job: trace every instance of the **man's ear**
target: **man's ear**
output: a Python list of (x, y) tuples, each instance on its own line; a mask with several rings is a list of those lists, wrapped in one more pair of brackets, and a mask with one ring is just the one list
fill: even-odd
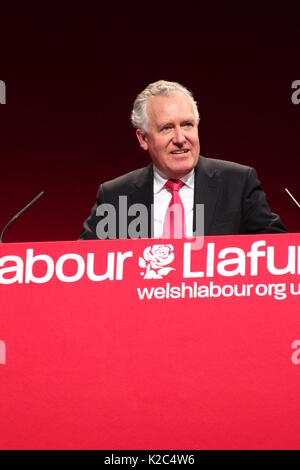
[(136, 131), (136, 135), (140, 145), (144, 150), (148, 150), (148, 146), (146, 134), (140, 129), (138, 128)]

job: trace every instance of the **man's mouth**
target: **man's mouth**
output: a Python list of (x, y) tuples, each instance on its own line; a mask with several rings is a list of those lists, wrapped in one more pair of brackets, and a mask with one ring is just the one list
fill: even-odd
[(179, 150), (175, 150), (170, 153), (174, 155), (180, 155), (185, 154), (190, 150), (188, 149), (181, 149)]

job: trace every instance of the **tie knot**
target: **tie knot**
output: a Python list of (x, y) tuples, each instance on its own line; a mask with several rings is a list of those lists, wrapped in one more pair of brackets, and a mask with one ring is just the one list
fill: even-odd
[(170, 179), (166, 182), (165, 187), (173, 192), (174, 191), (179, 191), (180, 189), (184, 184), (180, 179)]

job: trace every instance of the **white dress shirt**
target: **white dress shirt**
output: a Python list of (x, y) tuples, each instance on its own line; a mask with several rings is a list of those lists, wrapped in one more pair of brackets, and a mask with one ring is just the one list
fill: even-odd
[[(154, 238), (163, 238), (163, 229), (166, 212), (172, 196), (170, 191), (165, 188), (165, 185), (169, 178), (165, 177), (154, 165), (153, 195), (154, 193)], [(194, 194), (194, 169), (186, 175), (179, 179), (185, 184), (179, 189), (179, 194), (183, 204), (185, 213), (185, 217), (186, 237), (193, 237), (193, 216)]]

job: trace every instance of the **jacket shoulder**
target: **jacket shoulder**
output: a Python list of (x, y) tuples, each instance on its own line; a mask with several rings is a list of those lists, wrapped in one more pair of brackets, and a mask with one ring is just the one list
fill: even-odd
[(126, 194), (132, 192), (139, 184), (152, 177), (153, 171), (152, 164), (148, 165), (148, 166), (138, 169), (132, 171), (126, 174), (120, 176), (109, 181), (107, 181), (101, 184), (99, 189), (106, 193), (111, 194)]
[(199, 162), (200, 164), (200, 168), (205, 171), (211, 175), (221, 176), (226, 174), (231, 175), (229, 174), (236, 175), (245, 175), (254, 170), (254, 168), (250, 166), (245, 165), (230, 161), (200, 156)]

